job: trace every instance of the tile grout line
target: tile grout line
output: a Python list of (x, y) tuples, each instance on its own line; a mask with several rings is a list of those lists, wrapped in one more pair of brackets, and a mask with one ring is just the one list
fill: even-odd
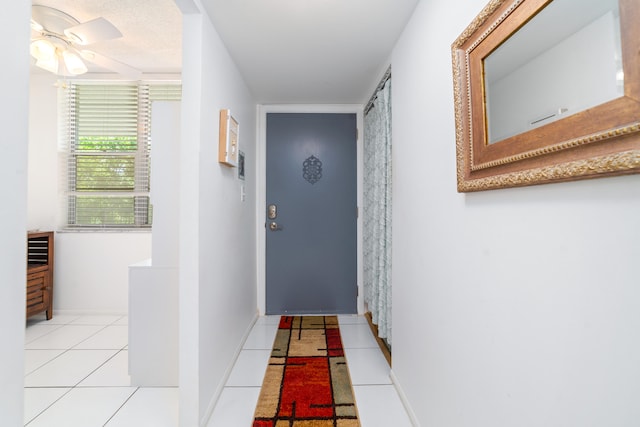
[(24, 375), (25, 378), (55, 360), (62, 356), (62, 355), (66, 353), (71, 349), (25, 349), (25, 357), (26, 355), (26, 351), (49, 351), (54, 350), (52, 351), (62, 350), (61, 353), (51, 359), (48, 360), (34, 369)]
[(136, 388), (129, 396), (107, 420), (103, 425), (103, 427), (108, 425), (109, 423), (117, 414), (129, 401), (140, 389), (140, 387), (136, 387)]
[(80, 326), (104, 326), (99, 329), (84, 339), (76, 343), (72, 346), (65, 349), (66, 350), (70, 350), (91, 338), (111, 325), (87, 324), (77, 325), (69, 324), (65, 324), (37, 338), (25, 343), (25, 350), (61, 350), (63, 349), (49, 348), (35, 348), (37, 349), (30, 348), (26, 348), (26, 346), (31, 344), (36, 341), (52, 333), (61, 329), (66, 326), (73, 326), (71, 327)]
[[(25, 346), (28, 344), (32, 343), (32, 342), (44, 337), (59, 329), (67, 325), (63, 324), (57, 324), (55, 325), (50, 325), (53, 326), (57, 326), (57, 327), (48, 332), (45, 333), (28, 341), (26, 339), (26, 330), (25, 333)], [(36, 325), (30, 325), (32, 326), (36, 326), (39, 324), (34, 324)], [(29, 325), (26, 326), (29, 327)]]
[(41, 387), (44, 388), (68, 388), (68, 390), (50, 404), (27, 422), (23, 426), (27, 426), (39, 417), (56, 403), (73, 390), (73, 387)]
[(250, 385), (244, 386), (246, 385), (225, 385), (224, 388), (237, 389), (260, 389), (262, 388), (261, 384), (260, 386)]
[[(121, 349), (119, 350), (115, 350), (116, 352), (101, 364), (93, 370), (72, 387), (75, 388), (79, 386), (79, 384), (86, 380), (89, 377), (98, 370), (105, 365), (123, 350)], [(108, 351), (113, 349), (104, 349)]]
[[(30, 375), (34, 373), (65, 354), (71, 351), (115, 351), (115, 353), (111, 356), (103, 363), (85, 377), (80, 380), (80, 382), (84, 381), (85, 379), (96, 371), (122, 351), (125, 350), (128, 344), (118, 348), (100, 348), (80, 349), (76, 349), (76, 347), (104, 329), (108, 326), (97, 331), (92, 335), (84, 340), (76, 344), (72, 347), (64, 349), (60, 348), (27, 349), (25, 347), (24, 351), (33, 351), (62, 350), (62, 352), (56, 356), (29, 372), (24, 375), (25, 378)], [(99, 325), (92, 325), (95, 326), (101, 326)], [(29, 386), (24, 388), (30, 388)]]
[[(94, 333), (83, 340), (77, 343), (72, 347), (69, 349), (74, 349), (74, 348), (92, 338), (102, 331), (106, 329), (110, 324), (109, 325), (105, 325)], [(101, 325), (85, 325), (88, 326), (103, 326)]]

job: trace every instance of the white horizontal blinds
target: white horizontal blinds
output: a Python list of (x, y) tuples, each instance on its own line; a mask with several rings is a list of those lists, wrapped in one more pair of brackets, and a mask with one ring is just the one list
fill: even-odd
[(66, 179), (66, 186), (61, 187), (66, 190), (61, 196), (63, 197), (61, 205), (66, 204), (67, 224), (71, 224), (71, 219), (75, 214), (75, 200), (68, 196), (69, 191), (75, 187), (74, 180), (70, 179), (75, 173), (75, 162), (71, 162), (71, 146), (76, 137), (76, 128), (75, 119), (76, 115), (75, 86), (69, 86), (66, 81), (59, 80), (57, 83), (59, 104), (58, 127), (58, 141), (60, 169), (60, 182), (64, 183)]
[(181, 86), (174, 85), (73, 83), (68, 86), (66, 97), (67, 106), (63, 124), (68, 139), (68, 225), (72, 227), (95, 227), (106, 228), (149, 227), (151, 223), (151, 207), (149, 202), (151, 149), (151, 103), (153, 99), (180, 99)]
[(149, 92), (151, 100), (179, 101), (181, 98), (182, 86), (179, 84), (154, 84), (149, 86)]
[(84, 227), (125, 227), (150, 225), (146, 219), (139, 220), (136, 210), (136, 197), (148, 198), (148, 169), (149, 158), (147, 126), (139, 126), (139, 91), (137, 85), (117, 85), (71, 84), (70, 121), (75, 129), (71, 134), (68, 168), (69, 184), (69, 225)]
[(136, 159), (134, 189), (135, 194), (134, 199), (134, 221), (136, 226), (144, 226), (151, 225), (152, 221), (150, 209), (150, 199), (149, 195), (150, 189), (151, 133), (151, 103), (148, 85), (138, 85), (138, 120), (137, 124), (138, 146)]
[(75, 87), (69, 87), (66, 82), (60, 80), (56, 83), (58, 94), (59, 109), (58, 124), (58, 147), (60, 151), (68, 152), (71, 141), (75, 139), (75, 118), (76, 114), (75, 95)]

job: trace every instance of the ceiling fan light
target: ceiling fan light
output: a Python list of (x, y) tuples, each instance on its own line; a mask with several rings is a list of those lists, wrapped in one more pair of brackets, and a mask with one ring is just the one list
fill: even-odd
[(73, 75), (77, 75), (85, 73), (88, 71), (87, 67), (78, 55), (72, 52), (68, 51), (63, 51), (63, 57), (65, 65), (69, 73)]
[(58, 59), (56, 55), (53, 55), (52, 57), (39, 59), (37, 60), (35, 65), (43, 69), (53, 73), (57, 73), (59, 64)]
[(33, 19), (31, 19), (30, 24), (32, 30), (39, 32), (43, 31), (44, 27)]
[(33, 41), (30, 45), (30, 54), (39, 61), (50, 61), (51, 59), (56, 57), (55, 47), (52, 43), (47, 40), (43, 39), (38, 39)]

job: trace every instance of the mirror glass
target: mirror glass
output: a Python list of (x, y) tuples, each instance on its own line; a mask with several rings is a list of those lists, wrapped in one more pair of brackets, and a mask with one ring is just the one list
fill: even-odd
[(619, 11), (617, 0), (554, 0), (483, 60), (487, 141), (491, 144), (601, 104), (624, 95), (624, 79), (622, 61)]

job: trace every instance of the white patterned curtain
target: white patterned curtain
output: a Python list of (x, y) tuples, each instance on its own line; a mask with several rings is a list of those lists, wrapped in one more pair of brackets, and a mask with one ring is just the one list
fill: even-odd
[(392, 193), (391, 132), (391, 81), (389, 78), (383, 88), (379, 90), (371, 108), (365, 115), (364, 122), (364, 207), (363, 211), (364, 231), (364, 298), (372, 317), (373, 323), (378, 326), (378, 335), (391, 345), (391, 236)]

